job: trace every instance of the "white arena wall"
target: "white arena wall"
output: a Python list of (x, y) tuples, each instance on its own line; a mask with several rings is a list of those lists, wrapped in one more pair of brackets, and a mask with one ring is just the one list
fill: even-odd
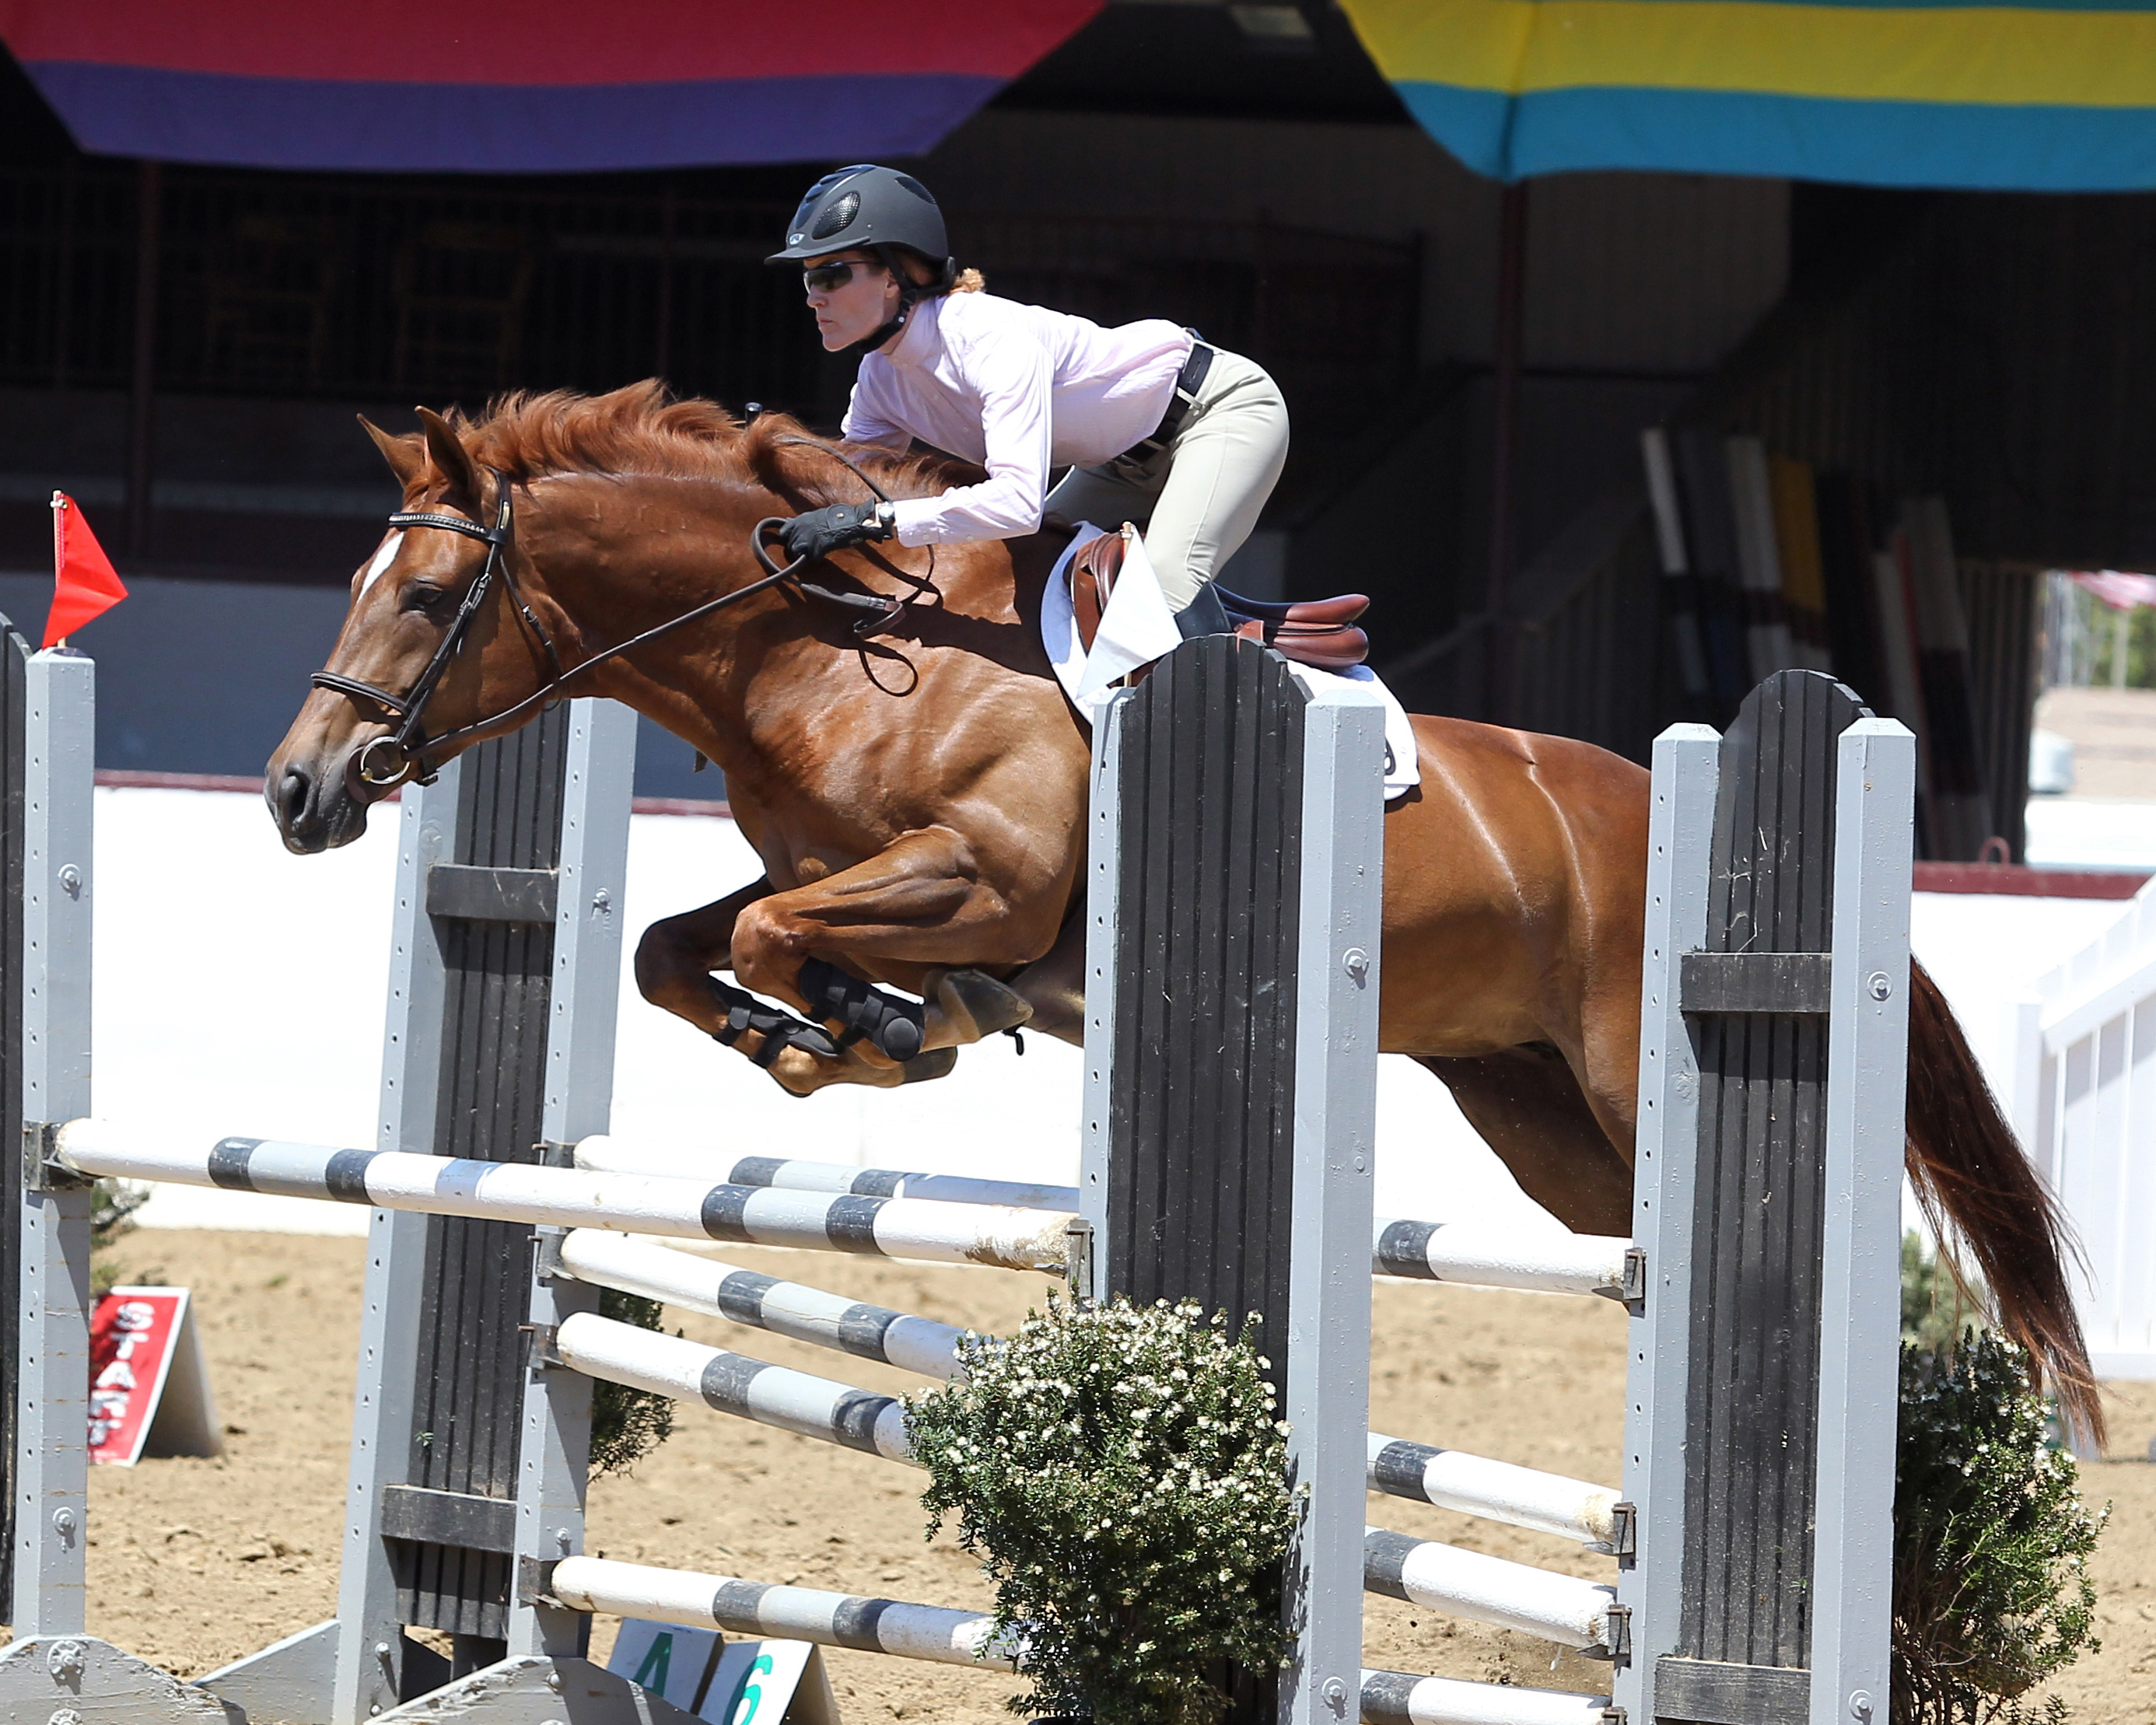
[[(101, 787), (96, 793), (95, 1109), (102, 1117), (202, 1136), (243, 1135), (359, 1147), (374, 1142), (393, 890), (394, 807), (377, 810), (367, 835), (345, 850), (314, 858), (285, 853), (259, 798), (230, 792)], [(654, 918), (708, 901), (754, 875), (757, 865), (731, 820), (707, 816), (636, 815), (630, 840), (613, 1121), (617, 1135), (711, 1149), (1075, 1183), (1081, 1062), (1077, 1050), (1036, 1034), (1020, 1057), (1007, 1037), (963, 1051), (951, 1078), (891, 1091), (838, 1086), (803, 1101), (787, 1095), (745, 1060), (640, 999), (627, 968), (635, 937)], [(1388, 1214), (1431, 1216), (1468, 1208), (1548, 1221), (1468, 1128), (1435, 1079), (1404, 1059), (1387, 1059), (1380, 1085), (1378, 1204)], [(364, 1232), (367, 1213), (296, 1199), (164, 1186), (139, 1217), (144, 1225)]]
[[(97, 794), (96, 1111), (213, 1140), (231, 1134), (362, 1147), (374, 1141), (393, 884), (394, 808), (381, 809), (360, 842), (319, 858), (289, 855), (257, 798), (230, 792), (100, 787)], [(963, 1051), (952, 1077), (896, 1091), (837, 1086), (804, 1101), (788, 1096), (744, 1060), (640, 999), (626, 966), (636, 935), (654, 918), (707, 901), (752, 876), (755, 860), (731, 821), (707, 815), (637, 815), (630, 841), (613, 1119), (619, 1136), (685, 1147), (1068, 1183), (1076, 1179), (1080, 1066), (1078, 1050), (1032, 1035), (1021, 1058), (1006, 1037)], [(1952, 1000), (1996, 1090), (2016, 1115), (2016, 1028), (2036, 981), (2132, 909), (2114, 901), (1921, 893), (1913, 904), (1913, 945)], [(1556, 1224), (1521, 1193), (1430, 1075), (1402, 1057), (1381, 1062), (1378, 1190), (1381, 1213), (1440, 1219), (1472, 1212)], [(145, 1226), (364, 1232), (367, 1213), (295, 1199), (163, 1186), (139, 1217)]]

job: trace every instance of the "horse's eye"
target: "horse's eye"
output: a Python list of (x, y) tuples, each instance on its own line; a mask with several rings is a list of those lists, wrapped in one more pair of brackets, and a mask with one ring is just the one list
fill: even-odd
[(405, 598), (407, 607), (417, 609), (434, 609), (441, 605), (448, 598), (447, 590), (439, 586), (424, 583), (415, 583), (408, 588)]

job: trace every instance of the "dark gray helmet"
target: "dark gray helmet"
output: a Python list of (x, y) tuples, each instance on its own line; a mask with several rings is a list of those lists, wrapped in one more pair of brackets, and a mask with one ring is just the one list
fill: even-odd
[(783, 249), (766, 259), (771, 264), (794, 262), (844, 250), (901, 246), (917, 253), (939, 269), (947, 264), (948, 252), (945, 223), (935, 199), (921, 182), (911, 176), (881, 166), (862, 164), (845, 167), (824, 177), (808, 189), (788, 224)]

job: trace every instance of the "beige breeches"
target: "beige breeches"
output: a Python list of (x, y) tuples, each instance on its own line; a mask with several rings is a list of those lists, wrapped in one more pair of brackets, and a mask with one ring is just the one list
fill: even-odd
[(1182, 611), (1248, 538), (1281, 472), (1289, 441), (1288, 418), (1281, 392), (1261, 367), (1239, 355), (1217, 349), (1194, 408), (1171, 444), (1141, 462), (1120, 458), (1094, 467), (1071, 470), (1046, 499), (1045, 511), (1072, 523), (1086, 520), (1107, 529), (1131, 522), (1142, 526), (1145, 547), (1171, 608)]

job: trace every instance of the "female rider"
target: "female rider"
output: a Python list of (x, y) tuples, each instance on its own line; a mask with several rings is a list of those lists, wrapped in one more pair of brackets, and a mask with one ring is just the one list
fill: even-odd
[[(1081, 317), (986, 294), (980, 275), (949, 257), (941, 209), (918, 180), (886, 167), (861, 164), (828, 175), (808, 191), (772, 264), (802, 264), (807, 297), (826, 351), (863, 355), (843, 429), (850, 439), (903, 449), (915, 439), (985, 467), (987, 480), (927, 497), (821, 508), (789, 520), (783, 538), (791, 557), (819, 557), (850, 545), (894, 536), (905, 547), (1011, 537), (1038, 531), (1045, 514), (1103, 524), (1145, 523), (1145, 550), (1186, 635), (1225, 630), (1229, 624), (1209, 584), (1250, 533), (1282, 469), (1289, 421), (1279, 388), (1260, 367), (1161, 319), (1106, 328)], [(1070, 469), (1051, 493), (1050, 470)]]

